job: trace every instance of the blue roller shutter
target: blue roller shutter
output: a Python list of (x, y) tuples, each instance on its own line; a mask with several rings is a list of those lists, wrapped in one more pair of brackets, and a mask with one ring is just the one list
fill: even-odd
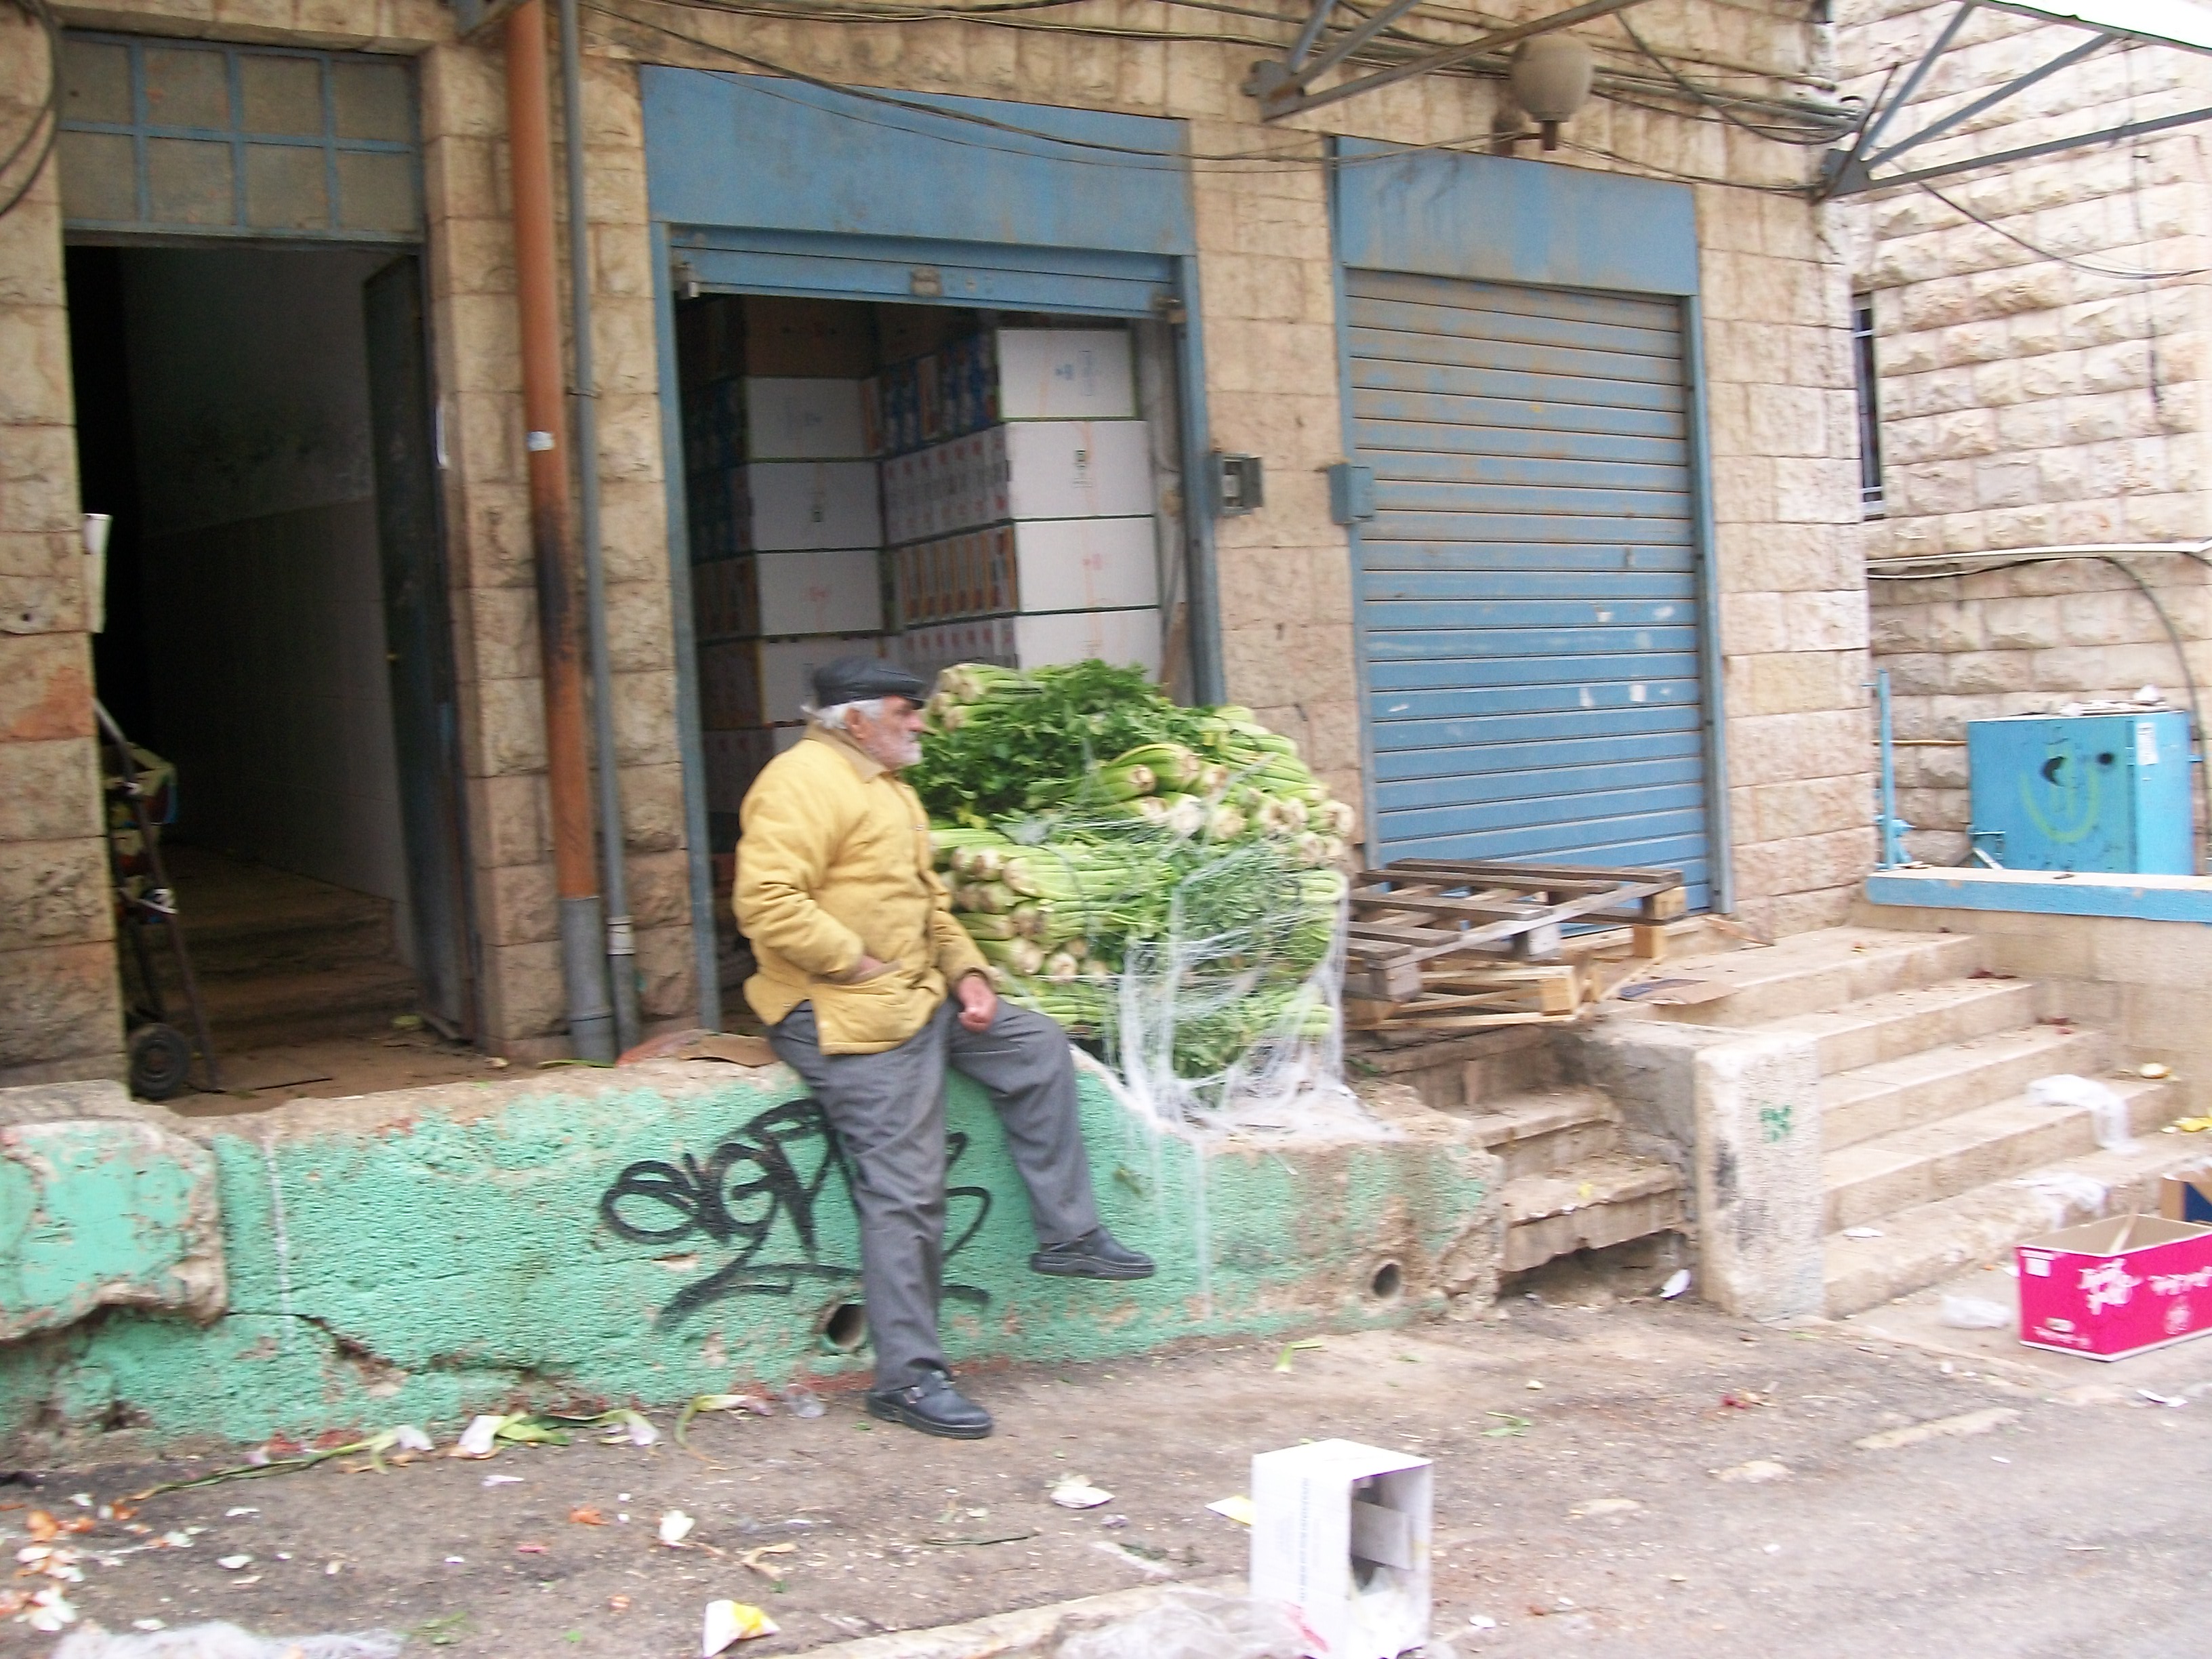
[(1353, 269), (1345, 271), (1351, 437), (1358, 460), (1376, 472), (1375, 518), (1358, 526), (1359, 606), (1377, 850), (1383, 859), (1413, 856), (1682, 867), (1696, 908), (1709, 902), (1708, 772), (1701, 689), (1698, 539), (1682, 304), (1679, 300)]

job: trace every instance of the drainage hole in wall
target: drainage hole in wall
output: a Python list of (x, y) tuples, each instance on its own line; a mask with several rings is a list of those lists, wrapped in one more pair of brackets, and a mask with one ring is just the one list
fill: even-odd
[(1402, 1287), (1402, 1274), (1399, 1265), (1394, 1261), (1385, 1261), (1374, 1272), (1369, 1285), (1370, 1294), (1378, 1300), (1389, 1300), (1397, 1297)]
[(857, 1351), (866, 1340), (866, 1325), (864, 1306), (861, 1303), (848, 1301), (838, 1304), (830, 1310), (821, 1328), (821, 1338), (824, 1345), (834, 1351), (848, 1353)]

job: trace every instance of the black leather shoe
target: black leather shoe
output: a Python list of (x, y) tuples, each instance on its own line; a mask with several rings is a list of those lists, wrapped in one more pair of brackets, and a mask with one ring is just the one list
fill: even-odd
[(1102, 1226), (1073, 1241), (1038, 1249), (1030, 1256), (1031, 1269), (1042, 1274), (1113, 1280), (1130, 1280), (1151, 1277), (1156, 1270), (1152, 1258), (1123, 1245)]
[(980, 1439), (989, 1436), (994, 1425), (988, 1411), (961, 1395), (946, 1373), (933, 1370), (915, 1384), (896, 1389), (872, 1391), (866, 1396), (868, 1414), (883, 1420), (898, 1422), (928, 1435), (958, 1439)]

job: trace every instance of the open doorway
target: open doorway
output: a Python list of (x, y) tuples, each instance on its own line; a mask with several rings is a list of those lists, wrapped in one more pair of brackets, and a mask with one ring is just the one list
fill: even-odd
[[(97, 693), (118, 726), (173, 775), (160, 836), (224, 1087), (232, 1094), (352, 1092), (454, 1075), (472, 1023), (453, 701), (418, 262), (388, 247), (71, 246), (68, 272), (80, 466), (86, 510), (111, 514), (104, 628), (94, 641)], [(152, 951), (161, 994), (180, 1026), (184, 989), (171, 952)], [(121, 962), (129, 1000), (146, 1002), (134, 951)]]
[(1160, 319), (763, 295), (707, 294), (682, 301), (676, 313), (692, 620), (708, 839), (713, 852), (719, 976), (726, 1022), (747, 1019), (738, 989), (751, 966), (730, 906), (742, 800), (761, 768), (801, 737), (813, 669), (842, 655), (883, 656), (927, 678), (960, 661), (1028, 668), (1096, 659), (1139, 667), (1182, 696), (1190, 689), (1182, 432), (1173, 336)]

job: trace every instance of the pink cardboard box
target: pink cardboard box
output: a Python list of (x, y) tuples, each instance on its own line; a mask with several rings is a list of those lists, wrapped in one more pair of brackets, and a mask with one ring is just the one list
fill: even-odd
[(2212, 1328), (2212, 1228), (2145, 1215), (2112, 1217), (2055, 1232), (2017, 1246), (2022, 1343), (2108, 1361), (2177, 1341)]

